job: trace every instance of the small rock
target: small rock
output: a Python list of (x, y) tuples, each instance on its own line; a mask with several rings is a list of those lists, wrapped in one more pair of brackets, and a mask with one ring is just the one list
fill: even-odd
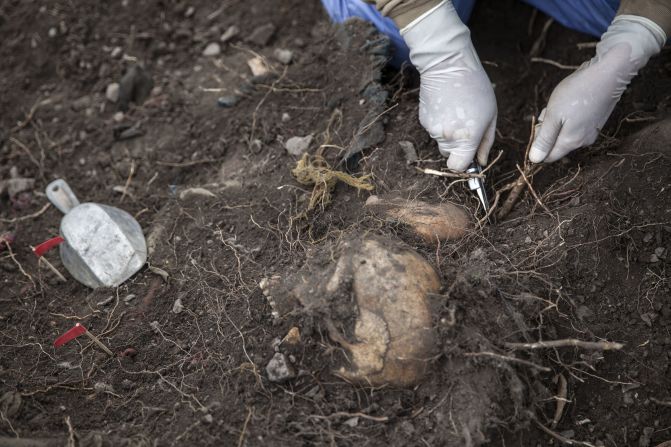
[(172, 308), (172, 312), (176, 314), (177, 314), (181, 313), (184, 309), (181, 298), (178, 298), (174, 303)]
[(646, 243), (650, 242), (653, 238), (655, 236), (651, 233), (646, 233), (643, 239), (643, 242)]
[(286, 123), (286, 122), (290, 121), (291, 118), (289, 114), (285, 112), (283, 112), (281, 117), (281, 121)]
[(239, 102), (240, 98), (239, 96), (235, 95), (224, 95), (226, 96), (219, 97), (217, 101), (217, 105), (220, 107), (225, 108), (229, 108), (234, 106)]
[(293, 53), (291, 50), (278, 48), (276, 49), (275, 49), (273, 54), (275, 58), (276, 59), (280, 62), (285, 65), (287, 65), (291, 63), (293, 57)]
[(343, 422), (343, 424), (352, 428), (358, 426), (359, 418), (357, 417), (352, 417)]
[(399, 141), (399, 145), (403, 152), (406, 159), (406, 164), (412, 164), (418, 162), (418, 156), (413, 143), (409, 141)]
[(205, 424), (211, 424), (213, 421), (213, 416), (210, 414), (205, 414), (202, 419)]
[(186, 10), (184, 16), (186, 17), (184, 18), (189, 18), (193, 16), (195, 12), (195, 7), (191, 6), (189, 6)]
[(48, 37), (50, 38), (54, 38), (56, 37), (58, 32), (56, 28), (55, 27), (51, 27), (48, 31)]
[(228, 27), (226, 31), (224, 32), (220, 38), (221, 43), (225, 43), (231, 40), (239, 34), (240, 30), (236, 25), (233, 25)]
[(532, 240), (530, 236), (528, 236), (526, 237), (524, 242), (528, 244), (531, 244), (532, 242)]
[(110, 102), (115, 103), (119, 100), (120, 88), (119, 84), (115, 82), (108, 85), (106, 89), (106, 97)]
[(196, 187), (192, 187), (194, 188), (189, 188), (184, 190), (180, 192), (179, 197), (180, 200), (183, 200), (197, 196), (203, 197), (214, 198), (218, 197), (214, 193), (204, 188)]
[(299, 328), (294, 326), (289, 330), (287, 334), (284, 338), (284, 341), (290, 345), (295, 345), (299, 343), (301, 341), (300, 332)]
[(651, 263), (655, 263), (659, 262), (659, 259), (657, 255), (656, 254), (652, 254), (649, 259), (650, 264)]
[(313, 135), (310, 134), (304, 137), (293, 137), (289, 139), (285, 142), (285, 148), (291, 155), (299, 157), (303, 155), (308, 149), (313, 139)]
[(276, 27), (272, 23), (268, 23), (268, 24), (255, 28), (252, 32), (246, 39), (247, 41), (255, 44), (261, 46), (266, 46), (269, 42), (275, 33)]
[(110, 56), (115, 59), (121, 57), (123, 51), (121, 47), (117, 46), (111, 51)]
[(114, 391), (113, 387), (109, 384), (102, 382), (96, 382), (94, 385), (94, 389), (96, 393), (110, 392), (114, 392)]
[(121, 112), (116, 112), (113, 116), (113, 120), (116, 122), (122, 122), (124, 119), (124, 113), (120, 111)]
[(269, 73), (269, 69), (262, 57), (256, 57), (246, 61), (254, 77), (263, 77)]
[(221, 48), (219, 44), (220, 43), (212, 42), (207, 45), (203, 51), (203, 56), (210, 57), (218, 56), (221, 52)]
[(572, 197), (568, 204), (568, 205), (572, 207), (576, 207), (580, 205), (580, 197), (576, 196), (574, 197)]
[(150, 323), (151, 330), (152, 329), (156, 334), (160, 334), (160, 324), (158, 321), (154, 321)]
[(134, 389), (134, 382), (128, 379), (124, 379), (121, 384), (121, 387), (126, 390), (131, 390), (133, 387)]
[(660, 259), (665, 259), (666, 257), (666, 251), (665, 247), (657, 247), (655, 250), (654, 254)]
[(140, 105), (150, 96), (154, 87), (154, 83), (150, 75), (146, 72), (142, 66), (136, 64), (131, 66), (126, 72), (119, 82), (120, 89), (119, 94), (119, 109), (123, 111), (127, 110), (130, 102)]
[(282, 382), (293, 378), (297, 375), (295, 371), (284, 354), (280, 353), (275, 353), (275, 354), (266, 367), (266, 371), (268, 378), (271, 382)]

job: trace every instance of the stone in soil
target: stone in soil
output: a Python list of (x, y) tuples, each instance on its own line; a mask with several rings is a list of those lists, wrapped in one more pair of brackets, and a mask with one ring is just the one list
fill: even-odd
[(254, 77), (263, 77), (269, 73), (269, 69), (266, 63), (262, 57), (255, 57), (248, 60), (247, 63)]
[(313, 135), (308, 135), (303, 137), (297, 137), (299, 136), (289, 138), (285, 143), (285, 148), (290, 155), (299, 157), (306, 153), (313, 139)]
[(253, 43), (259, 46), (266, 46), (270, 41), (274, 34), (275, 34), (276, 28), (272, 23), (269, 23), (255, 28), (249, 36), (245, 40), (251, 43)]
[(293, 378), (296, 376), (296, 372), (285, 355), (281, 353), (275, 353), (275, 354), (266, 367), (266, 371), (269, 381), (279, 383)]
[(239, 102), (240, 98), (239, 96), (235, 95), (224, 95), (226, 96), (219, 97), (217, 101), (217, 105), (220, 107), (225, 108), (229, 108), (234, 106)]
[(115, 103), (119, 100), (120, 88), (119, 84), (115, 82), (109, 84), (106, 89), (106, 97), (110, 102)]
[(232, 25), (227, 28), (225, 32), (221, 35), (220, 40), (223, 44), (231, 40), (238, 35), (240, 31), (238, 27), (236, 25)]
[(203, 51), (203, 56), (208, 57), (214, 57), (220, 55), (221, 51), (221, 48), (219, 44), (220, 43), (212, 42), (207, 45)]
[(293, 57), (293, 53), (291, 50), (279, 48), (276, 48), (273, 53), (274, 57), (280, 62), (285, 65), (287, 65), (291, 63)]
[(142, 66), (136, 64), (129, 68), (119, 82), (119, 109), (123, 111), (127, 111), (130, 102), (140, 105), (150, 96), (154, 86), (153, 80)]

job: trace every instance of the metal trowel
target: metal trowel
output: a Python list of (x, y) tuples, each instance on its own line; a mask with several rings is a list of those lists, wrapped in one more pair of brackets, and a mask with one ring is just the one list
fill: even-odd
[(115, 207), (94, 203), (80, 203), (66, 182), (59, 178), (48, 185), (46, 191), (47, 198), (64, 214), (60, 226), (60, 233), (64, 240), (60, 247), (60, 253), (63, 265), (75, 279), (91, 288), (108, 287), (115, 287), (123, 283), (139, 270), (145, 264), (147, 257), (146, 241), (139, 223), (128, 213)]

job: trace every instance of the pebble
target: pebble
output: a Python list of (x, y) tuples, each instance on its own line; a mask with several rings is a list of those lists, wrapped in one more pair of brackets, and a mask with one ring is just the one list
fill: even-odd
[(203, 56), (210, 57), (218, 56), (221, 52), (221, 48), (219, 44), (220, 43), (212, 42), (207, 45), (203, 51)]
[(51, 38), (55, 38), (57, 35), (57, 29), (55, 27), (51, 27), (48, 31), (48, 36)]
[(110, 54), (111, 57), (116, 59), (117, 58), (121, 57), (123, 51), (121, 47), (118, 46), (114, 48), (113, 49)]
[(184, 16), (187, 18), (189, 18), (193, 16), (195, 12), (195, 8), (193, 6), (189, 6), (185, 12)]
[(121, 384), (121, 387), (126, 390), (131, 390), (134, 386), (134, 382), (128, 379), (124, 379)]
[(290, 364), (286, 356), (281, 353), (275, 353), (275, 354), (266, 367), (266, 371), (268, 378), (271, 382), (282, 382), (294, 378), (296, 374), (295, 370)]
[(285, 112), (283, 112), (281, 117), (281, 121), (286, 123), (286, 122), (290, 121), (291, 118), (289, 114)]
[(124, 120), (124, 113), (120, 111), (121, 112), (116, 112), (113, 116), (113, 120), (116, 122), (120, 122)]
[(225, 108), (229, 108), (234, 106), (239, 102), (240, 98), (239, 96), (235, 95), (224, 95), (226, 96), (219, 97), (217, 101), (217, 105), (220, 107)]
[(232, 25), (227, 28), (225, 32), (221, 35), (220, 40), (223, 44), (231, 40), (239, 34), (240, 30), (236, 25)]
[(184, 307), (180, 298), (178, 298), (174, 303), (172, 308), (172, 312), (176, 314), (177, 314), (181, 313), (184, 309)]
[(254, 77), (261, 77), (267, 74), (269, 70), (266, 64), (263, 59), (264, 58), (258, 57), (247, 60), (247, 65), (248, 65)]
[(286, 49), (276, 48), (273, 54), (275, 58), (276, 59), (283, 64), (286, 65), (290, 64), (292, 60), (293, 56), (293, 52), (290, 50)]
[(411, 164), (416, 163), (419, 159), (415, 148), (413, 143), (409, 141), (400, 141), (398, 143), (402, 150), (406, 159), (406, 164)]
[(110, 102), (115, 103), (119, 100), (120, 88), (119, 84), (115, 82), (110, 84), (109, 84), (106, 89), (106, 97)]
[(96, 393), (109, 392), (114, 392), (114, 391), (113, 387), (109, 384), (102, 382), (96, 382), (94, 385), (94, 389)]
[(210, 414), (205, 414), (202, 419), (205, 424), (211, 424), (213, 421), (213, 416)]
[(158, 334), (160, 334), (160, 324), (158, 321), (154, 321), (150, 323), (150, 326), (153, 331)]
[(294, 156), (302, 156), (308, 149), (314, 137), (311, 134), (304, 137), (293, 137), (289, 139), (285, 142), (285, 148), (288, 152), (290, 154)]
[(532, 240), (530, 236), (527, 236), (525, 239), (525, 243), (530, 244), (532, 243)]
[(260, 26), (254, 29), (251, 34), (247, 37), (247, 41), (255, 44), (261, 46), (266, 46), (269, 42), (275, 33), (276, 27), (272, 23), (268, 23), (268, 24)]

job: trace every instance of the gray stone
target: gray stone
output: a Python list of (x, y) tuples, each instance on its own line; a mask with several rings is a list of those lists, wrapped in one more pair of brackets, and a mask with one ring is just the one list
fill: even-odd
[(106, 97), (110, 102), (115, 103), (119, 101), (120, 88), (119, 84), (115, 82), (108, 85), (106, 89)]
[(295, 371), (284, 354), (280, 353), (275, 353), (275, 354), (266, 367), (266, 371), (268, 378), (271, 382), (282, 382), (293, 378), (297, 375)]
[(406, 164), (412, 164), (418, 162), (418, 156), (415, 148), (413, 143), (409, 141), (399, 141), (399, 145), (403, 152), (406, 159)]
[(293, 57), (293, 53), (291, 50), (279, 48), (276, 48), (273, 54), (275, 58), (276, 59), (280, 62), (285, 65), (287, 65), (291, 63)]
[(266, 46), (269, 42), (275, 33), (276, 27), (272, 23), (268, 23), (268, 24), (255, 28), (252, 32), (246, 39), (247, 41), (255, 44), (261, 46)]
[(217, 101), (217, 105), (220, 107), (225, 108), (229, 108), (234, 106), (239, 102), (240, 98), (239, 96), (235, 95), (224, 95), (226, 96), (219, 97)]
[(177, 314), (181, 313), (184, 309), (181, 298), (178, 298), (174, 303), (172, 308), (172, 312), (176, 314)]
[(221, 35), (220, 40), (223, 44), (231, 40), (239, 34), (240, 30), (236, 25), (231, 25), (233, 26), (228, 27), (225, 32)]
[(212, 42), (207, 45), (203, 51), (203, 56), (209, 57), (213, 57), (218, 56), (221, 52), (221, 48), (219, 44), (220, 43)]
[(296, 156), (302, 156), (308, 149), (313, 139), (313, 135), (309, 135), (304, 137), (293, 137), (289, 139), (285, 142), (285, 148), (291, 155)]

